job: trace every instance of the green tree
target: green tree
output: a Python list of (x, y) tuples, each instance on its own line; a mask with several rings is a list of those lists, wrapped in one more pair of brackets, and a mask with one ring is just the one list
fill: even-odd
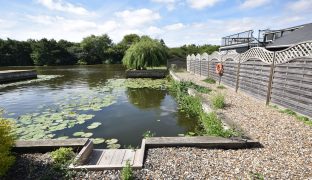
[(124, 57), (123, 58), (123, 63), (127, 68), (132, 69), (145, 69), (148, 67), (155, 67), (163, 65), (165, 65), (167, 60), (168, 56), (167, 52), (164, 46), (163, 46), (156, 40), (154, 40), (148, 37), (142, 37), (140, 41), (139, 42), (132, 45), (126, 52)]
[(87, 37), (82, 40), (81, 45), (81, 46), (86, 53), (86, 60), (88, 64), (98, 64), (103, 62), (108, 59), (111, 52), (110, 53), (109, 47), (110, 49), (113, 45), (112, 41), (107, 34), (103, 34), (105, 35), (98, 36), (92, 35)]

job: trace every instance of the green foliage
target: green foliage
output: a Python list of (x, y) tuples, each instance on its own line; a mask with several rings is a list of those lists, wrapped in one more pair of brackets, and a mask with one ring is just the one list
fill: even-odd
[(225, 97), (224, 95), (220, 93), (215, 93), (217, 94), (213, 94), (211, 98), (211, 101), (213, 108), (217, 109), (221, 109), (225, 107)]
[(203, 81), (210, 84), (215, 84), (216, 82), (214, 79), (210, 78), (207, 78), (204, 80)]
[(165, 65), (168, 57), (167, 52), (164, 46), (162, 46), (159, 42), (148, 37), (142, 37), (140, 41), (139, 42), (132, 45), (130, 47), (126, 52), (124, 57), (122, 61), (125, 66), (129, 69), (145, 69), (148, 67), (155, 67), (163, 65)]
[(125, 168), (124, 166), (121, 172), (121, 179), (124, 180), (130, 180), (134, 179), (133, 174), (133, 172), (129, 161), (127, 161), (126, 164)]
[(0, 177), (4, 175), (10, 167), (14, 164), (15, 160), (15, 158), (12, 154), (11, 156), (11, 149), (14, 144), (15, 140), (15, 136), (13, 130), (14, 126), (13, 122), (10, 121), (2, 118), (0, 116)]
[(204, 127), (205, 131), (206, 134), (209, 135), (217, 136), (228, 137), (232, 135), (234, 133), (231, 131), (224, 130), (220, 119), (218, 119), (218, 117), (216, 113), (214, 112), (212, 112), (208, 114), (201, 112), (200, 115), (200, 119)]
[(250, 175), (250, 179), (255, 180), (264, 180), (265, 178), (263, 177), (265, 176), (260, 173), (258, 173), (250, 172), (249, 175)]
[(108, 53), (110, 52), (109, 47), (110, 49), (113, 45), (112, 41), (107, 34), (103, 34), (105, 35), (98, 36), (92, 35), (84, 38), (80, 44), (84, 51), (87, 52), (86, 60), (88, 61), (88, 64), (100, 64), (104, 61), (105, 61), (107, 57), (109, 57), (110, 54)]
[(62, 147), (58, 149), (52, 152), (51, 151), (51, 156), (53, 160), (54, 167), (59, 170), (66, 170), (70, 164), (71, 163), (72, 163), (75, 156), (75, 153), (74, 153), (72, 148), (66, 148)]
[(222, 85), (217, 86), (218, 89), (226, 89), (226, 87)]
[(144, 137), (142, 138), (148, 138), (153, 137), (157, 134), (154, 133), (149, 130), (146, 130), (148, 131), (144, 132), (142, 136)]
[[(312, 126), (312, 120), (311, 120), (307, 117), (299, 115), (295, 112), (289, 109), (283, 109), (285, 110), (280, 110), (281, 113), (283, 113), (296, 117), (296, 119), (297, 119), (303, 122), (307, 125)], [(275, 104), (276, 109), (278, 109), (278, 108)]]
[(198, 131), (196, 134), (203, 135), (205, 134), (218, 136), (227, 137), (234, 135), (236, 133), (233, 131), (228, 131), (223, 129), (222, 124), (215, 113), (206, 114), (202, 109), (201, 100), (197, 97), (189, 96), (186, 90), (190, 87), (194, 87), (194, 84), (190, 82), (176, 82), (172, 81), (172, 83), (170, 87), (171, 93), (172, 91), (175, 95), (179, 104), (179, 109), (184, 112), (189, 116), (199, 120)]
[(220, 46), (210, 45), (204, 45), (198, 46), (194, 44), (190, 44), (192, 45), (184, 45), (180, 47), (170, 48), (169, 50), (169, 54), (170, 58), (177, 57), (184, 58), (189, 54), (195, 54), (199, 53), (201, 54), (206, 52), (206, 53), (210, 54), (214, 52), (214, 51), (218, 51), (219, 47)]

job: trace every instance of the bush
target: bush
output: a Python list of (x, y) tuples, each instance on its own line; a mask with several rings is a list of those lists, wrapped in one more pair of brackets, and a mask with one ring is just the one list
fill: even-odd
[(124, 180), (130, 180), (134, 179), (132, 169), (129, 161), (127, 161), (126, 164), (125, 168), (124, 166), (121, 173), (121, 179)]
[(221, 109), (225, 107), (225, 98), (223, 94), (219, 93), (216, 93), (218, 94), (214, 94), (211, 98), (211, 101), (213, 108), (217, 109)]
[(155, 67), (163, 65), (165, 65), (167, 60), (168, 56), (166, 48), (157, 41), (147, 37), (143, 37), (139, 42), (132, 45), (130, 47), (126, 52), (124, 56), (122, 61), (125, 66), (129, 69), (135, 69), (139, 70), (141, 69), (145, 69), (148, 67)]
[(62, 147), (58, 149), (52, 152), (51, 151), (51, 156), (53, 160), (54, 166), (56, 168), (62, 170), (67, 168), (73, 160), (74, 156), (75, 158), (75, 154), (72, 149), (73, 148), (66, 148)]
[(13, 132), (13, 126), (14, 128), (13, 122), (10, 121), (2, 118), (0, 116), (0, 176), (1, 176), (5, 175), (8, 169), (13, 165), (15, 161), (15, 157), (12, 155), (11, 154), (11, 149), (15, 142), (15, 136)]
[(204, 80), (203, 81), (210, 84), (215, 84), (216, 82), (217, 81), (211, 78), (207, 78)]

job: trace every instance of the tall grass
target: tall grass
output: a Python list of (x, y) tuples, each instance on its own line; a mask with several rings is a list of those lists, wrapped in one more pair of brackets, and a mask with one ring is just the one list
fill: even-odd
[(213, 108), (217, 109), (221, 109), (225, 107), (225, 97), (224, 95), (220, 93), (217, 93), (213, 95), (212, 94), (211, 101)]
[(201, 102), (199, 98), (188, 95), (187, 90), (190, 87), (195, 87), (191, 84), (193, 83), (185, 82), (177, 83), (179, 82), (170, 81), (172, 82), (170, 90), (174, 93), (176, 98), (179, 105), (179, 109), (184, 112), (189, 116), (198, 120), (198, 130), (196, 133), (200, 135), (209, 135), (227, 137), (231, 136), (233, 133), (233, 131), (224, 130), (222, 124), (221, 120), (217, 117), (216, 113), (210, 113), (208, 114), (203, 111)]

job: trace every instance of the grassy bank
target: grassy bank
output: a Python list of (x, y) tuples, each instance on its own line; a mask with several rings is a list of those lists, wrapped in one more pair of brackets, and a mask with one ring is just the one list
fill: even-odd
[(222, 126), (221, 120), (220, 120), (215, 112), (209, 113), (208, 114), (203, 111), (202, 107), (201, 100), (197, 97), (190, 96), (187, 92), (188, 88), (192, 88), (201, 93), (210, 93), (211, 91), (210, 89), (200, 86), (197, 85), (191, 82), (176, 82), (172, 80), (170, 86), (170, 90), (175, 96), (179, 105), (179, 110), (185, 112), (189, 116), (197, 120), (198, 125), (195, 131), (196, 135), (210, 135), (215, 136), (228, 137), (233, 135), (233, 132), (230, 130), (224, 130)]

